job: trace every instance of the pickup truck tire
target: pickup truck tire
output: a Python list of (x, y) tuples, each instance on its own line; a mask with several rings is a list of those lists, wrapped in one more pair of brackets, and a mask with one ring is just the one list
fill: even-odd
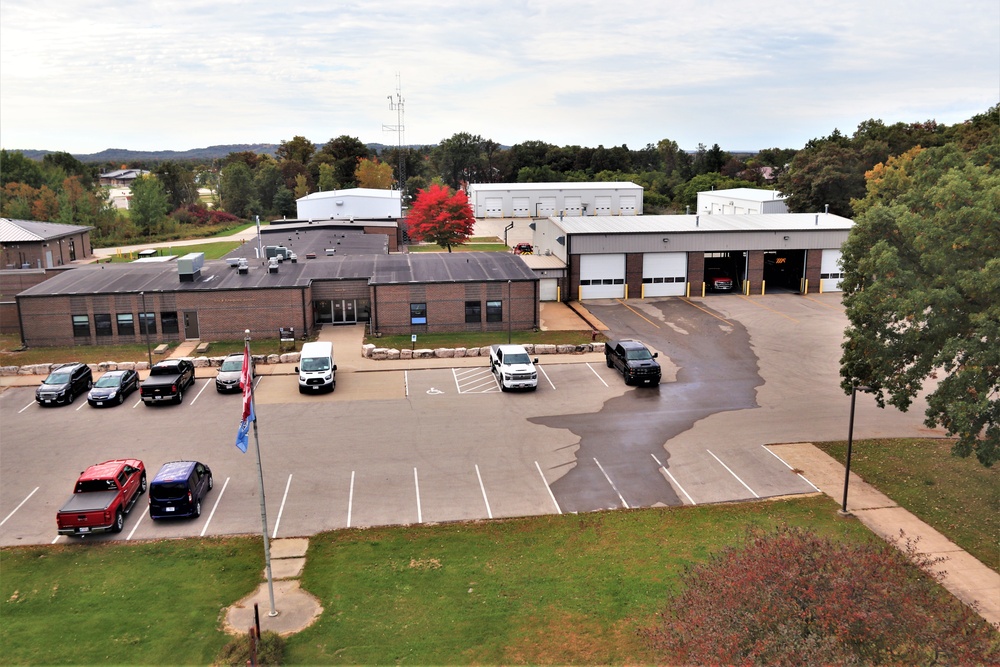
[(610, 356), (606, 356), (606, 364), (608, 368), (612, 368), (613, 364), (612, 360)]
[(181, 404), (183, 400), (183, 388), (178, 387), (178, 390), (176, 398), (176, 402), (177, 404)]
[(120, 533), (123, 529), (124, 525), (124, 516), (122, 511), (120, 508), (116, 511), (114, 523), (112, 527), (112, 532), (116, 533)]

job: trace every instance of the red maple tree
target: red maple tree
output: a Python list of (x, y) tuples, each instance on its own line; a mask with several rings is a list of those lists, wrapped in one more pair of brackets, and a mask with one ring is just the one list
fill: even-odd
[(461, 190), (453, 193), (447, 187), (435, 184), (426, 189), (419, 191), (407, 219), (409, 234), (412, 240), (432, 242), (451, 252), (452, 246), (464, 244), (472, 234), (475, 220), (465, 192)]

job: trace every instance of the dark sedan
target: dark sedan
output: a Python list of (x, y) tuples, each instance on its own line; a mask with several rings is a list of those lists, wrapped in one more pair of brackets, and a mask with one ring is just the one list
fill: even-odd
[(122, 404), (127, 396), (139, 388), (139, 376), (134, 370), (116, 370), (104, 373), (97, 381), (88, 394), (88, 403), (94, 407)]

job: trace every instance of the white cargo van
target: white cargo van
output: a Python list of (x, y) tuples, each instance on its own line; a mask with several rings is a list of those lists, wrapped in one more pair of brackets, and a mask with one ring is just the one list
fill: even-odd
[(332, 342), (306, 342), (302, 347), (299, 364), (295, 369), (298, 374), (299, 392), (304, 393), (315, 392), (327, 390), (334, 391), (336, 382), (335, 378), (337, 367), (334, 362)]

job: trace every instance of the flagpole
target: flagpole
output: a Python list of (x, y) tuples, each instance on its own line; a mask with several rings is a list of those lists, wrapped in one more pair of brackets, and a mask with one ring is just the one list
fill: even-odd
[[(253, 394), (253, 381), (250, 381), (250, 400), (254, 416), (253, 423), (253, 428), (257, 462), (262, 529), (270, 607), (268, 616), (273, 617), (278, 615), (275, 604), (268, 533), (268, 527), (261, 460), (256, 415)], [(249, 355), (250, 330), (245, 331), (245, 354)]]

